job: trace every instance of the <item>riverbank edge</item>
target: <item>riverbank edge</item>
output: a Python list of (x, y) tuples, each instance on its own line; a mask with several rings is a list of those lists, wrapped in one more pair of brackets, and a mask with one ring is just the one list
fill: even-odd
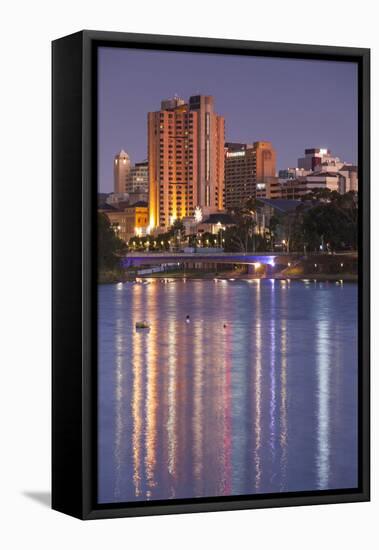
[(297, 281), (306, 280), (310, 280), (322, 282), (336, 282), (340, 281), (347, 282), (358, 282), (358, 275), (353, 273), (338, 273), (334, 274), (318, 273), (312, 273), (297, 275), (293, 275), (253, 276), (246, 276), (246, 274), (241, 275), (232, 273), (224, 276), (220, 273), (216, 275), (215, 273), (172, 273), (166, 272), (164, 273), (155, 273), (143, 275), (129, 276), (110, 276), (108, 273), (105, 277), (99, 276), (98, 280), (98, 284), (113, 284), (127, 282), (132, 282), (138, 279), (180, 279), (209, 280), (215, 279), (222, 280), (228, 279), (241, 280), (292, 280)]

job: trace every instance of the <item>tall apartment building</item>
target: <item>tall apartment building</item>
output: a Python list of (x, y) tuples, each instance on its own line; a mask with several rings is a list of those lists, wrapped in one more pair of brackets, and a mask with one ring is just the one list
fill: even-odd
[(188, 103), (178, 97), (162, 101), (160, 110), (148, 113), (148, 153), (149, 175), (149, 217), (150, 229), (166, 230), (175, 219), (193, 216), (196, 206), (209, 213), (223, 209), (224, 175), (224, 117), (215, 114), (213, 96), (191, 96)]
[(131, 169), (131, 162), (129, 157), (127, 153), (122, 149), (114, 158), (114, 193), (119, 194), (126, 193), (127, 182)]
[(256, 196), (256, 156), (254, 148), (252, 144), (233, 143), (225, 143), (225, 207), (230, 208), (241, 207), (246, 200)]
[(252, 144), (230, 143), (225, 143), (225, 207), (230, 208), (239, 207), (250, 198), (255, 198), (257, 195), (257, 189), (264, 187), (275, 178), (276, 170), (276, 153), (270, 142), (262, 141), (257, 141)]

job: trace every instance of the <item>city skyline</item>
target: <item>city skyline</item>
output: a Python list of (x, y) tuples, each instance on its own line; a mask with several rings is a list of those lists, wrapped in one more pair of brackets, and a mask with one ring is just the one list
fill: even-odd
[(357, 167), (357, 66), (351, 63), (108, 48), (99, 51), (99, 191), (113, 191), (113, 167), (115, 193), (98, 194), (97, 256), (98, 260), (98, 444), (97, 502), (105, 504), (251, 495), (288, 494), (310, 491), (356, 490), (359, 484), (358, 367), (359, 195), (361, 191)]
[[(134, 164), (147, 158), (147, 112), (156, 110), (161, 100), (177, 95), (184, 98), (197, 93), (213, 95), (217, 112), (225, 118), (225, 141), (253, 142), (259, 140), (267, 140), (272, 142), (277, 152), (277, 170), (294, 166), (306, 147), (326, 147), (349, 162), (357, 163), (357, 77), (355, 64), (339, 62), (298, 60), (204, 54), (164, 52), (110, 48), (101, 48), (99, 54), (99, 192), (109, 192), (113, 191), (113, 157), (122, 149), (126, 150)], [(231, 78), (225, 79), (226, 73)]]

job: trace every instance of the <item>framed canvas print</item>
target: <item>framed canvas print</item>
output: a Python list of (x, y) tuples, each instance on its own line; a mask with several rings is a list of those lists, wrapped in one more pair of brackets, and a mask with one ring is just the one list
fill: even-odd
[(53, 487), (53, 508), (82, 519), (364, 501), (369, 497), (369, 49), (83, 31), (53, 42)]

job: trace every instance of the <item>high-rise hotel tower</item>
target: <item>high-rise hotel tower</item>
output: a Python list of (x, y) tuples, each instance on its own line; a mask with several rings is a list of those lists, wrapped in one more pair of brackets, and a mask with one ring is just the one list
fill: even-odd
[(166, 230), (176, 219), (193, 215), (196, 206), (208, 213), (216, 212), (224, 208), (224, 118), (215, 113), (213, 96), (191, 96), (188, 103), (178, 97), (162, 101), (160, 111), (148, 113), (148, 154), (149, 176), (149, 222), (151, 230), (157, 229)]
[(114, 158), (114, 193), (119, 194), (126, 193), (127, 182), (131, 169), (131, 162), (129, 157), (127, 153), (122, 149)]
[(266, 141), (258, 141), (251, 144), (237, 143), (225, 143), (225, 208), (237, 208), (243, 206), (246, 201), (257, 196), (257, 191), (264, 186), (268, 187), (275, 178), (276, 174), (276, 153), (271, 143)]

